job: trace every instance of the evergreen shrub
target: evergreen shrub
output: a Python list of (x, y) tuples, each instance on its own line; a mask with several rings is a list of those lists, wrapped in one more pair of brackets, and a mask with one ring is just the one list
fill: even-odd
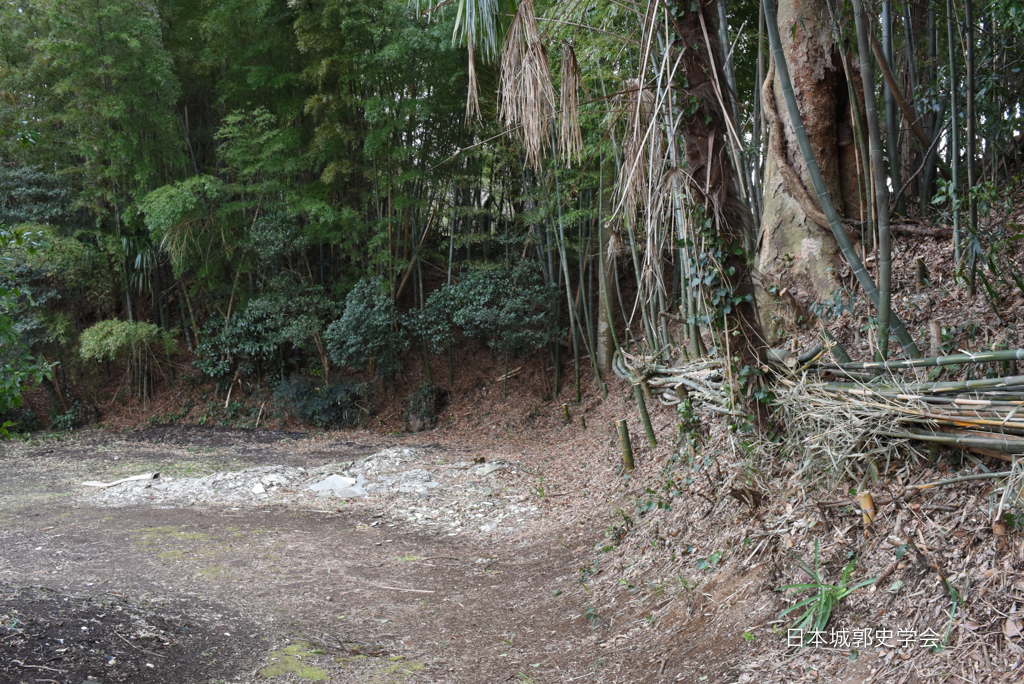
[(322, 428), (348, 427), (362, 424), (372, 413), (372, 408), (368, 402), (372, 392), (368, 385), (345, 380), (334, 382), (326, 386), (315, 379), (295, 376), (284, 380), (279, 384), (274, 397), (284, 403), (302, 422)]

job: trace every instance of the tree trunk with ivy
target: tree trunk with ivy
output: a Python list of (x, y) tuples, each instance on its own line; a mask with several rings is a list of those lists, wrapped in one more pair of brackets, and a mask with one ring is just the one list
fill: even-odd
[[(766, 158), (762, 235), (757, 262), (761, 281), (757, 296), (763, 324), (772, 342), (782, 338), (787, 327), (809, 323), (813, 316), (809, 305), (828, 301), (839, 286), (838, 273), (843, 261), (841, 252), (817, 201), (786, 108), (773, 63), (762, 89), (769, 143)], [(805, 127), (828, 190), (845, 218), (859, 220), (862, 203), (858, 179), (858, 161), (854, 139), (854, 111), (840, 53), (834, 41), (826, 0), (778, 0), (778, 29)], [(860, 81), (855, 73), (853, 91), (861, 97)], [(854, 230), (850, 236), (859, 241), (860, 230)]]
[(755, 303), (751, 264), (754, 256), (743, 251), (743, 234), (750, 228), (751, 215), (739, 194), (728, 147), (730, 132), (724, 109), (729, 107), (729, 95), (722, 66), (714, 56), (722, 54), (718, 36), (718, 17), (714, 0), (706, 0), (696, 11), (688, 0), (678, 3), (675, 24), (681, 40), (676, 42), (676, 49), (682, 51), (680, 89), (688, 102), (683, 103), (687, 114), (683, 126), (692, 197), (703, 198), (704, 214), (712, 220), (720, 251), (721, 287), (729, 294), (717, 304), (717, 315), (722, 322), (719, 332), (721, 350), (731, 356), (735, 373), (748, 372), (736, 387), (760, 428), (766, 427), (767, 408), (755, 395), (756, 371), (762, 364), (766, 346)]

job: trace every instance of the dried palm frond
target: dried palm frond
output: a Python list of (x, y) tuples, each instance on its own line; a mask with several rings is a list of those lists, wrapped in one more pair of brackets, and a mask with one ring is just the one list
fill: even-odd
[(581, 80), (579, 67), (574, 50), (571, 44), (565, 43), (562, 56), (560, 104), (561, 105), (560, 128), (560, 151), (570, 169), (574, 160), (582, 159), (583, 145), (579, 120), (579, 89)]
[(475, 114), (476, 120), (481, 120), (481, 115), (478, 94), (478, 81), (475, 66), (474, 43), (471, 37), (467, 37), (468, 63), (468, 82), (466, 112), (466, 119), (467, 123), (471, 121)]
[(544, 151), (551, 147), (551, 126), (555, 109), (554, 88), (550, 73), (546, 49), (541, 41), (532, 0), (523, 0), (517, 10), (511, 24), (502, 50), (500, 116), (507, 129), (516, 132), (524, 145), (527, 163), (537, 169), (541, 169)]
[(643, 87), (639, 79), (626, 79), (617, 99), (620, 109), (625, 115), (625, 132), (623, 140), (623, 167), (616, 184), (616, 215), (633, 218), (636, 214), (637, 208), (643, 204), (640, 200), (647, 186), (651, 160), (660, 158), (662, 149), (662, 135), (656, 135), (651, 126), (655, 110), (655, 93), (649, 88)]

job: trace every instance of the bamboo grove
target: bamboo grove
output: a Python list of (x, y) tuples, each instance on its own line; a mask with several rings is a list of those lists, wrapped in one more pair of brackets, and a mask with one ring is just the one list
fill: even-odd
[(777, 340), (811, 318), (826, 325), (840, 300), (867, 302), (877, 362), (918, 357), (927, 332), (906, 326), (893, 296), (892, 235), (950, 231), (960, 289), (990, 299), (1002, 281), (1024, 292), (1019, 266), (1003, 258), (1020, 230), (990, 217), (1006, 205), (1021, 173), (1024, 4), (1015, 0), (829, 0), (761, 2), (750, 0), (443, 0), (439, 2), (308, 0), (13, 0), (0, 6), (0, 221), (3, 225), (0, 336), (4, 357), (4, 411), (14, 411), (22, 382), (48, 368), (57, 412), (72, 410), (75, 383), (127, 360), (127, 381), (141, 401), (166, 374), (159, 359), (184, 353), (225, 391), (244, 392), (304, 376), (328, 386), (341, 367), (395, 378), (411, 357), (455, 379), (455, 335), (481, 339), (504, 359), (537, 355), (555, 367), (548, 397), (591, 378), (598, 386), (638, 354), (658, 366), (682, 359), (733, 359), (711, 364), (759, 422), (764, 416), (758, 379)]

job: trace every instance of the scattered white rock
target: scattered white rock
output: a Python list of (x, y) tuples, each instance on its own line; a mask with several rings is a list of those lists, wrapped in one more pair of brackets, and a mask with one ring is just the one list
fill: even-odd
[(345, 477), (333, 474), (321, 481), (309, 486), (308, 489), (316, 492), (320, 496), (328, 496), (333, 495), (339, 498), (347, 499), (362, 498), (368, 495), (363, 486), (366, 482), (365, 478), (360, 474), (355, 478)]
[(479, 476), (484, 477), (498, 471), (506, 469), (510, 466), (502, 462), (494, 462), (490, 463), (487, 463), (477, 468), (475, 472)]
[(265, 487), (284, 486), (289, 486), (289, 479), (278, 473), (272, 473), (262, 477), (261, 482)]
[(149, 505), (160, 509), (204, 504), (223, 505), (237, 511), (248, 507), (282, 505), (324, 509), (324, 498), (334, 501), (351, 500), (350, 506), (360, 507), (365, 500), (378, 519), (371, 524), (392, 527), (400, 521), (440, 534), (501, 534), (526, 526), (539, 509), (529, 503), (530, 496), (515, 488), (515, 480), (482, 479), (500, 470), (515, 473), (515, 463), (496, 461), (478, 466), (468, 461), (440, 463), (429, 455), (404, 447), (395, 447), (380, 451), (360, 461), (335, 462), (312, 468), (300, 468), (278, 465), (215, 472), (201, 477), (161, 477), (157, 480), (124, 482), (115, 487), (99, 489), (85, 500), (92, 505), (111, 506)]

